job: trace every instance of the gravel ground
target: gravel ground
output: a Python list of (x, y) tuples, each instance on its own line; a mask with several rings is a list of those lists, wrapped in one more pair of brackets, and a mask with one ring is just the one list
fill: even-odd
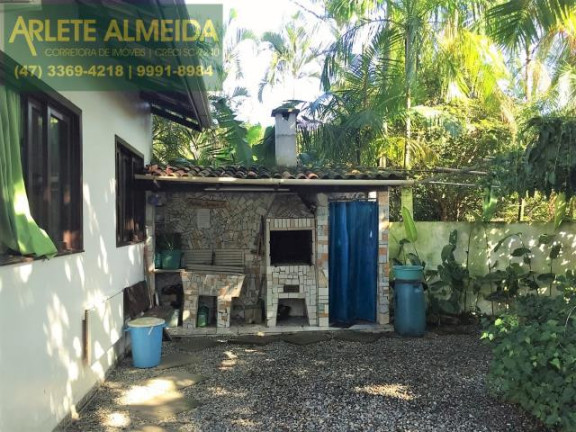
[[(278, 342), (262, 346), (250, 346), (225, 343), (191, 354), (192, 363), (182, 368), (205, 377), (205, 381), (182, 390), (185, 394), (199, 401), (201, 406), (155, 424), (163, 429), (145, 428), (151, 422), (133, 417), (126, 423), (126, 413), (118, 399), (137, 381), (157, 375), (158, 371), (133, 369), (128, 358), (112, 374), (80, 416), (80, 420), (70, 426), (68, 431), (335, 431), (545, 431), (539, 423), (514, 406), (495, 400), (487, 392), (484, 382), (491, 354), (475, 335), (429, 335), (424, 338), (398, 338), (391, 334), (386, 334), (374, 343), (343, 342), (335, 339), (304, 346)], [(178, 342), (164, 343), (164, 352), (168, 353), (183, 347)]]

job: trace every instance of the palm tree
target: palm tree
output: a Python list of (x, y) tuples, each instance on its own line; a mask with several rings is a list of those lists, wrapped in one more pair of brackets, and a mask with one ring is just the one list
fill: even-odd
[[(359, 165), (376, 165), (382, 150), (383, 140), (390, 117), (387, 113), (393, 105), (398, 105), (402, 100), (398, 87), (394, 85), (390, 70), (380, 67), (379, 56), (375, 51), (378, 47), (365, 48), (363, 53), (351, 56), (348, 61), (349, 67), (339, 72), (337, 83), (331, 85), (330, 90), (306, 106), (303, 118), (306, 122), (306, 116), (310, 116), (311, 120), (303, 129), (303, 151), (327, 162), (335, 163), (349, 161)], [(397, 111), (399, 107), (395, 106), (391, 111)]]
[[(538, 116), (545, 115), (574, 116), (576, 109), (576, 4), (573, 0), (510, 0), (491, 7), (486, 13), (489, 35), (507, 51), (511, 59), (522, 59), (514, 65), (523, 85), (515, 91), (522, 104), (522, 116), (529, 129), (538, 129), (533, 125), (541, 125), (544, 134), (549, 134), (553, 140), (555, 134), (561, 134), (561, 127), (550, 133), (547, 129), (549, 123), (539, 121)], [(517, 190), (519, 194), (519, 215), (523, 214), (525, 190), (537, 175), (530, 179), (523, 179), (519, 172)], [(557, 209), (565, 208), (561, 200), (556, 200)], [(532, 166), (538, 167), (537, 171), (546, 165), (540, 161)], [(530, 134), (524, 134), (524, 141), (531, 141), (526, 138)], [(550, 187), (546, 181), (541, 187)], [(555, 173), (549, 178), (557, 178)], [(542, 148), (549, 147), (547, 143)]]
[(399, 96), (403, 103), (388, 97), (389, 105), (383, 112), (392, 120), (402, 119), (404, 126), (404, 148), (403, 165), (406, 169), (411, 166), (413, 107), (431, 97), (426, 90), (430, 83), (422, 74), (423, 66), (428, 74), (433, 71), (438, 82), (436, 87), (446, 99), (455, 98), (463, 99), (483, 97), (501, 102), (507, 99), (496, 83), (506, 75), (504, 61), (492, 52), (493, 47), (485, 37), (474, 33), (466, 28), (473, 17), (479, 14), (480, 5), (484, 2), (433, 0), (417, 0), (359, 1), (351, 3), (344, 0), (327, 0), (327, 9), (338, 22), (352, 22), (343, 30), (342, 35), (332, 47), (326, 59), (323, 76), (324, 85), (329, 87), (331, 80), (339, 88), (343, 83), (338, 78), (342, 65), (349, 66), (350, 53), (359, 49), (359, 39), (363, 39), (362, 49), (370, 51), (378, 56), (377, 62), (382, 71), (379, 75), (383, 80), (372, 83), (388, 92)]
[(154, 159), (163, 163), (192, 159), (201, 164), (250, 163), (253, 159), (251, 147), (253, 141), (252, 137), (258, 128), (246, 126), (236, 118), (236, 113), (247, 99), (248, 91), (243, 87), (236, 84), (243, 78), (242, 57), (244, 49), (255, 50), (256, 46), (256, 38), (253, 33), (236, 25), (236, 12), (232, 10), (224, 28), (223, 53), (223, 61), (222, 66), (217, 72), (223, 85), (222, 91), (213, 92), (210, 98), (211, 106), (211, 112), (214, 123), (213, 127), (200, 133), (195, 133), (185, 127), (157, 117), (154, 118)]
[(313, 44), (317, 29), (314, 25), (311, 30), (303, 20), (303, 16), (299, 11), (285, 27), (282, 32), (266, 32), (262, 37), (264, 48), (270, 52), (270, 62), (266, 69), (264, 77), (260, 83), (258, 97), (262, 103), (264, 90), (269, 86), (274, 87), (281, 85), (291, 91), (290, 99), (297, 99), (297, 88), (303, 84), (320, 75), (321, 55), (320, 49)]
[[(482, 16), (485, 1), (443, 0), (359, 0), (352, 2), (344, 0), (325, 0), (326, 10), (341, 28), (340, 35), (326, 56), (322, 79), (325, 89), (335, 96), (348, 95), (347, 103), (362, 113), (372, 112), (374, 116), (358, 116), (353, 120), (368, 119), (372, 121), (361, 128), (356, 120), (350, 133), (356, 134), (352, 142), (371, 159), (369, 164), (392, 157), (399, 166), (409, 169), (419, 163), (430, 164), (435, 160), (434, 153), (428, 145), (425, 128), (440, 125), (449, 129), (454, 122), (446, 104), (469, 104), (478, 101), (491, 108), (492, 114), (513, 123), (514, 119), (509, 98), (502, 89), (501, 83), (510, 78), (504, 58), (486, 35), (484, 27), (472, 25)], [(364, 75), (364, 80), (352, 73), (361, 55), (369, 56), (374, 72)], [(403, 195), (403, 205), (412, 209), (411, 189)], [(329, 122), (340, 117), (333, 112), (327, 112), (323, 119)], [(316, 131), (314, 137), (321, 139), (327, 134)], [(341, 114), (346, 112), (340, 105), (332, 104)], [(370, 119), (380, 116), (379, 127)], [(325, 131), (334, 128), (331, 124), (322, 127)], [(346, 126), (351, 124), (340, 120), (339, 125)], [(338, 136), (348, 136), (341, 129)], [(367, 160), (356, 156), (356, 162)], [(369, 141), (368, 145), (363, 144), (364, 139)]]
[(517, 68), (523, 80), (522, 96), (525, 102), (533, 102), (540, 111), (548, 112), (556, 110), (560, 107), (574, 110), (576, 91), (576, 24), (576, 3), (572, 0), (510, 0), (490, 8), (487, 13), (488, 32), (509, 54), (511, 59), (520, 57), (522, 60)]
[(212, 96), (211, 101), (211, 113), (216, 125), (211, 128), (198, 133), (186, 127), (171, 121), (155, 116), (153, 120), (153, 161), (160, 163), (179, 163), (186, 160), (192, 160), (201, 165), (213, 165), (235, 163), (249, 163), (253, 160), (251, 147), (255, 140), (253, 136), (259, 127), (248, 127), (236, 118), (235, 111), (231, 108), (229, 99), (222, 96)]

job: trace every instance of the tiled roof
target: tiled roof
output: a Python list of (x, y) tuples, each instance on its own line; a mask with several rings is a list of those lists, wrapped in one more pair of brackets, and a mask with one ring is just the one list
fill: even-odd
[(404, 173), (395, 171), (372, 168), (309, 168), (303, 167), (288, 169), (267, 168), (262, 166), (245, 166), (205, 167), (190, 165), (169, 165), (163, 166), (156, 164), (152, 164), (145, 167), (145, 174), (154, 177), (210, 178), (221, 178), (225, 177), (251, 180), (263, 179), (330, 180), (404, 180), (406, 177)]

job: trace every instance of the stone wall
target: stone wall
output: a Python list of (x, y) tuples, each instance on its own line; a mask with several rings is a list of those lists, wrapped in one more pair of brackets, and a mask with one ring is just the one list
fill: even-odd
[[(173, 192), (167, 194), (166, 205), (156, 209), (156, 232), (180, 232), (182, 236), (184, 254), (192, 250), (240, 249), (244, 252), (245, 264), (244, 272), (246, 276), (239, 298), (233, 298), (232, 318), (247, 306), (256, 305), (260, 297), (267, 302), (267, 317), (269, 321), (279, 298), (294, 299), (305, 299), (310, 325), (329, 327), (329, 201), (345, 199), (368, 199), (367, 193), (310, 194), (302, 198), (313, 210), (314, 214), (292, 205), (287, 207), (273, 205), (275, 199), (282, 195), (271, 193), (203, 193)], [(296, 217), (293, 227), (289, 221), (284, 229), (312, 229), (314, 233), (314, 260), (312, 266), (297, 266), (296, 272), (276, 266), (271, 266), (267, 259), (267, 231), (264, 223), (272, 211), (278, 217)], [(377, 318), (379, 324), (389, 323), (388, 235), (389, 223), (388, 191), (381, 191), (370, 198), (377, 198), (379, 209), (379, 238)], [(267, 294), (267, 289), (285, 285), (302, 285), (307, 287), (300, 293), (277, 293), (282, 295), (274, 302)], [(282, 219), (271, 218), (271, 223), (282, 224)], [(190, 277), (189, 283), (194, 282), (194, 277)], [(221, 316), (221, 321), (229, 317)]]
[(191, 250), (206, 249), (210, 250), (221, 249), (240, 249), (244, 251), (246, 277), (240, 298), (234, 301), (235, 304), (253, 305), (257, 303), (262, 282), (261, 262), (263, 254), (263, 247), (261, 243), (262, 217), (266, 215), (275, 197), (275, 193), (206, 193), (172, 192), (167, 194), (165, 206), (157, 208), (156, 226), (157, 232), (178, 232), (182, 234), (182, 243), (184, 255)]

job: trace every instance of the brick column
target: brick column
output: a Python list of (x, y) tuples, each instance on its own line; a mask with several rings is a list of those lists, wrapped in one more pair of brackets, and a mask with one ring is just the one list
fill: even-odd
[(270, 261), (270, 219), (265, 219), (265, 255), (264, 260), (266, 267), (266, 314), (265, 319), (268, 327), (276, 327), (277, 321), (278, 299), (278, 293), (277, 289), (278, 281), (278, 277), (275, 273)]
[(180, 273), (183, 287), (184, 298), (183, 313), (183, 328), (196, 328), (198, 308), (199, 292), (199, 286), (200, 282), (198, 276), (195, 275), (189, 272), (184, 271)]
[(324, 194), (318, 194), (317, 198), (316, 219), (316, 263), (318, 294), (317, 301), (318, 327), (329, 327), (329, 264), (329, 218), (328, 197)]
[(378, 267), (378, 292), (377, 319), (379, 324), (389, 324), (389, 274), (388, 251), (389, 219), (389, 192), (387, 191), (379, 191), (377, 194), (378, 206), (379, 230), (378, 244), (379, 242)]

